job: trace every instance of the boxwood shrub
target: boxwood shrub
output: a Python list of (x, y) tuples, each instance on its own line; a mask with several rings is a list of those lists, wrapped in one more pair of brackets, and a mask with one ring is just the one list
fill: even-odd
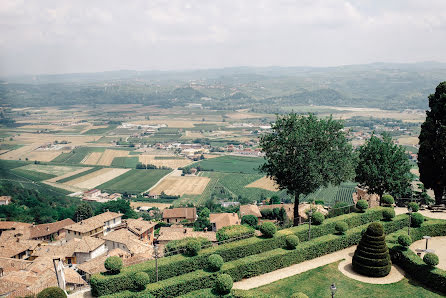
[(249, 226), (245, 225), (234, 225), (232, 226), (223, 227), (217, 231), (216, 236), (218, 241), (223, 241), (232, 239), (237, 238), (246, 238), (254, 236), (255, 230), (255, 229)]
[(416, 212), (412, 214), (411, 222), (411, 226), (414, 227), (420, 227), (421, 225), (424, 221), (425, 220), (423, 215), (420, 213)]
[(439, 263), (439, 259), (437, 255), (433, 253), (426, 253), (423, 258), (423, 261), (429, 266), (434, 267), (438, 265)]
[(277, 227), (271, 222), (265, 222), (260, 226), (260, 230), (263, 236), (267, 238), (272, 238), (277, 231)]
[(314, 225), (318, 225), (322, 224), (325, 218), (325, 216), (320, 212), (315, 212), (314, 214), (313, 212), (312, 218), (312, 222)]
[(199, 237), (195, 238), (191, 237), (186, 237), (186, 238), (179, 240), (174, 240), (170, 241), (165, 245), (164, 250), (164, 254), (168, 255), (186, 252), (187, 248), (187, 244), (188, 244), (190, 240), (197, 240), (199, 243), (201, 248), (207, 247), (211, 246), (211, 241), (203, 237)]

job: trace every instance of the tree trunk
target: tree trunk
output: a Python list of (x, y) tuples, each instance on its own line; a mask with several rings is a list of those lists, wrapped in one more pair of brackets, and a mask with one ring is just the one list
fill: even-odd
[(300, 224), (299, 207), (299, 194), (295, 194), (294, 213), (294, 217), (293, 224), (294, 226), (298, 226)]
[(435, 198), (435, 204), (437, 205), (442, 204), (443, 195), (444, 193), (444, 189), (443, 187), (439, 185), (432, 190), (434, 190)]

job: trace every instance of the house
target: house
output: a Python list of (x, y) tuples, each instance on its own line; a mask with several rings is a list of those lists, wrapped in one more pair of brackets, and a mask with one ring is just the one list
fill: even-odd
[(149, 244), (152, 244), (154, 239), (154, 230), (155, 226), (157, 223), (156, 222), (152, 222), (146, 221), (141, 218), (137, 219), (128, 219), (126, 220), (127, 228), (128, 230), (138, 237), (138, 239), (145, 242)]
[(87, 219), (86, 219), (74, 224), (65, 227), (66, 231), (66, 239), (70, 240), (74, 238), (81, 238), (85, 236), (89, 236), (96, 237), (104, 235), (113, 230), (120, 225), (121, 225), (122, 215), (121, 213), (109, 212), (109, 211)]
[(240, 205), (240, 202), (221, 202), (221, 204), (220, 205), (225, 208), (229, 207), (238, 206)]
[(83, 198), (85, 198), (87, 200), (93, 200), (98, 197), (101, 193), (102, 192), (98, 189), (90, 189), (92, 190), (85, 191), (83, 194)]
[(108, 250), (112, 250), (118, 248), (128, 253), (132, 256), (136, 254), (141, 254), (146, 253), (152, 249), (148, 244), (140, 240), (139, 237), (134, 234), (130, 231), (126, 229), (118, 229), (120, 230), (113, 231), (102, 237), (105, 241), (106, 246)]
[(169, 227), (160, 227), (160, 233), (157, 239), (160, 245), (164, 245), (168, 242), (174, 240), (179, 240), (190, 237), (195, 238), (202, 237), (207, 239), (212, 242), (216, 242), (217, 241), (215, 232), (208, 231), (206, 232), (193, 231), (193, 228), (187, 228), (180, 225), (176, 225)]
[(366, 200), (370, 208), (378, 206), (380, 202), (379, 195), (373, 193), (369, 194), (367, 190), (357, 187), (355, 193), (353, 193), (353, 201), (355, 205), (358, 201), (359, 200)]
[(252, 215), (258, 218), (259, 220), (262, 216), (259, 208), (257, 205), (253, 205), (252, 204), (248, 205), (241, 205), (240, 208), (240, 217), (243, 218), (243, 216), (248, 215)]
[(241, 221), (236, 213), (213, 213), (209, 215), (210, 221), (212, 225), (212, 231), (216, 232), (220, 229), (227, 226), (237, 225), (241, 225)]
[(9, 221), (0, 221), (0, 237), (5, 238), (7, 234), (9, 238), (9, 235), (20, 234), (22, 235), (28, 231), (30, 226), (32, 226), (32, 224), (19, 222)]
[(182, 221), (186, 220), (190, 222), (194, 222), (197, 218), (197, 214), (196, 209), (195, 207), (191, 208), (182, 208), (164, 209), (163, 212), (163, 221), (167, 223), (179, 223)]
[(11, 196), (0, 196), (0, 205), (8, 205), (11, 201)]
[(2, 240), (0, 244), (0, 257), (7, 258), (20, 259), (25, 260), (29, 258), (36, 249), (40, 246), (41, 242), (33, 240), (25, 240), (18, 238), (13, 238), (6, 240)]
[(52, 223), (43, 224), (37, 225), (33, 225), (29, 227), (30, 231), (29, 239), (46, 241), (50, 241), (58, 239), (65, 238), (66, 230), (65, 232), (65, 227), (74, 224), (74, 221), (70, 219), (66, 219)]

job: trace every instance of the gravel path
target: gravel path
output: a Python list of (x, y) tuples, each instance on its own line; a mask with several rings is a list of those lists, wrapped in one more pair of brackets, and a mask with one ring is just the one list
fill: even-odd
[[(446, 270), (446, 236), (442, 236), (440, 237), (432, 237), (428, 242), (428, 249), (433, 249), (438, 256), (439, 258), (439, 265), (436, 266), (441, 269)], [(425, 249), (426, 245), (426, 240), (423, 239), (415, 242), (411, 244), (410, 249), (411, 249), (416, 253), (415, 249)], [(425, 255), (423, 254), (420, 256), (422, 257)]]
[[(445, 219), (446, 221), (446, 213), (445, 211), (441, 212), (433, 212), (429, 210), (420, 210), (419, 213), (421, 213), (423, 216), (436, 219)], [(403, 207), (396, 207), (394, 208), (396, 215), (403, 214), (407, 213), (408, 212), (407, 208)]]

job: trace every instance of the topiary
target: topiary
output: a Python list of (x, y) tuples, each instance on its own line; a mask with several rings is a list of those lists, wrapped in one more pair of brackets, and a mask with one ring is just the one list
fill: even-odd
[(187, 256), (196, 256), (201, 248), (201, 245), (199, 241), (194, 239), (190, 239), (186, 244), (184, 248), (184, 254)]
[(325, 217), (321, 212), (314, 212), (311, 218), (312, 218), (312, 223), (316, 225), (320, 225), (324, 221)]
[(307, 298), (309, 297), (305, 294), (301, 292), (297, 292), (299, 293), (295, 293), (291, 295), (291, 298)]
[(385, 208), (382, 213), (383, 216), (383, 220), (387, 221), (391, 221), (395, 216), (395, 210), (394, 212), (393, 208)]
[(417, 212), (413, 213), (412, 212), (411, 221), (411, 226), (414, 227), (420, 227), (421, 225), (424, 221), (425, 220), (423, 215)]
[(258, 218), (253, 215), (245, 215), (242, 217), (241, 224), (246, 224), (254, 228), (256, 228), (258, 224)]
[(340, 221), (342, 222), (337, 222), (335, 226), (335, 231), (336, 229), (337, 234), (343, 235), (348, 230), (348, 226), (346, 222)]
[(386, 206), (393, 205), (395, 201), (394, 202), (394, 198), (391, 195), (387, 194), (386, 194), (382, 196), (380, 201), (382, 205)]
[(286, 241), (286, 245), (287, 249), (295, 249), (299, 243), (299, 238), (295, 235), (288, 235), (285, 240)]
[(364, 233), (360, 242), (354, 254), (352, 264), (353, 270), (360, 274), (373, 277), (380, 277), (387, 276), (391, 269), (391, 262), (388, 248), (385, 241), (385, 236), (383, 226), (379, 223), (371, 223), (367, 228), (366, 232)]
[(222, 274), (218, 276), (217, 277), (214, 286), (214, 288), (213, 288), (216, 293), (223, 295), (228, 294), (231, 290), (233, 285), (233, 281), (231, 276), (227, 274)]
[(219, 255), (217, 254), (213, 254), (208, 257), (208, 259), (209, 269), (214, 272), (219, 271), (222, 266), (224, 262), (223, 258)]
[(133, 278), (133, 282), (135, 286), (135, 288), (139, 291), (145, 290), (146, 286), (150, 281), (150, 279), (147, 273), (145, 272), (138, 272), (134, 274)]
[(263, 235), (264, 236), (268, 238), (272, 238), (276, 232), (277, 230), (276, 226), (271, 222), (265, 222), (260, 226), (260, 230)]
[(407, 207), (409, 208), (407, 209), (410, 209), (414, 212), (418, 212), (419, 208), (419, 205), (415, 202), (410, 202)]
[(61, 288), (57, 287), (51, 287), (47, 288), (38, 293), (36, 297), (39, 298), (66, 298), (67, 296), (66, 294)]
[(398, 238), (398, 243), (403, 247), (406, 249), (412, 244), (412, 239), (409, 235), (403, 234), (405, 235), (400, 235)]
[(358, 212), (366, 212), (364, 211), (368, 208), (368, 204), (367, 201), (363, 200), (359, 200), (356, 204), (356, 208), (360, 211)]
[(438, 265), (439, 263), (439, 259), (437, 255), (433, 253), (426, 253), (423, 258), (423, 261), (429, 266), (434, 267)]
[(116, 256), (111, 256), (106, 259), (104, 263), (104, 267), (112, 274), (118, 274), (120, 271), (123, 265), (122, 259), (120, 257)]

